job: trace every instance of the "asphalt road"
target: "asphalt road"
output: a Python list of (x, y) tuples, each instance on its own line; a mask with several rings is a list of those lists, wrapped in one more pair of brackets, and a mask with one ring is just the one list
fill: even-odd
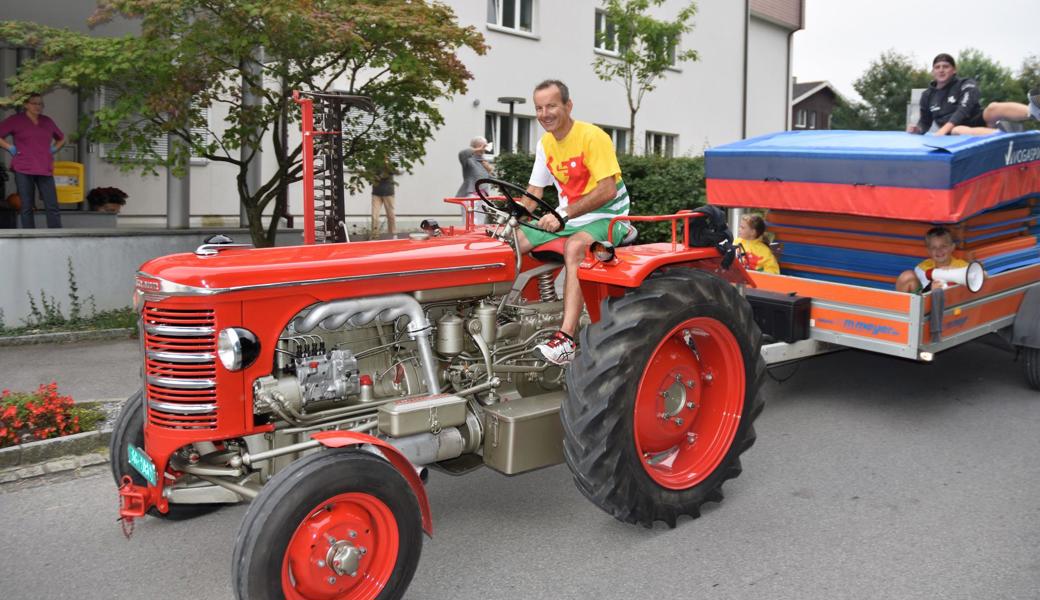
[[(459, 478), (433, 473), (428, 487), (434, 514), (435, 537), (426, 540), (421, 561), (407, 599), (513, 600), (534, 598), (615, 600), (688, 598), (793, 600), (896, 599), (1030, 600), (1040, 598), (1040, 393), (1026, 388), (1020, 367), (1008, 355), (977, 343), (941, 354), (934, 365), (922, 365), (853, 351), (807, 361), (785, 384), (767, 383), (767, 409), (758, 421), (759, 443), (745, 455), (743, 476), (726, 484), (724, 502), (705, 511), (703, 518), (648, 530), (619, 523), (586, 502), (573, 485), (565, 465), (509, 479), (487, 469)], [(229, 599), (230, 544), (245, 507), (232, 507), (190, 522), (142, 521), (130, 541), (124, 540), (117, 525), (115, 488), (106, 471), (76, 479), (0, 492), (0, 530), (4, 548), (0, 562), (0, 599)]]

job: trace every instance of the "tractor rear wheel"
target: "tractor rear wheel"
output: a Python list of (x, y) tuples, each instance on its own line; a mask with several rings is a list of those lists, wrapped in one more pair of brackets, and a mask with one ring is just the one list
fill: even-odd
[(760, 390), (766, 368), (760, 354), (761, 336), (750, 307), (735, 287), (708, 272), (684, 267), (653, 274), (642, 286), (604, 302), (601, 320), (582, 330), (578, 355), (567, 373), (568, 395), (561, 411), (564, 433), (564, 455), (579, 490), (598, 506), (620, 520), (650, 527), (658, 520), (673, 528), (680, 514), (698, 518), (702, 503), (722, 500), (721, 484), (741, 473), (740, 455), (756, 441), (753, 423), (763, 408)]
[(299, 459), (273, 478), (249, 507), (236, 536), (232, 567), (233, 586), (238, 600), (390, 600), (402, 597), (414, 574), (422, 549), (422, 529), (419, 503), (404, 477), (386, 460), (359, 449), (321, 450), (321, 452)]
[[(117, 486), (122, 485), (123, 477), (129, 475), (135, 485), (147, 485), (147, 480), (130, 466), (127, 447), (132, 445), (144, 450), (144, 427), (145, 409), (143, 392), (139, 390), (125, 402), (115, 422), (109, 444), (110, 462), (111, 470)], [(170, 503), (168, 513), (162, 513), (154, 507), (149, 510), (150, 515), (171, 520), (180, 520), (192, 518), (213, 512), (224, 505), (217, 503), (193, 504), (182, 504)]]
[(1023, 359), (1023, 364), (1026, 377), (1029, 384), (1034, 390), (1040, 390), (1040, 349), (1036, 348), (1022, 347)]

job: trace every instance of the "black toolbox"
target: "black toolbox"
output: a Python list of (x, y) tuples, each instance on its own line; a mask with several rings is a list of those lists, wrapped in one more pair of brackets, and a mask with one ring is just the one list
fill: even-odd
[(789, 343), (809, 338), (811, 298), (798, 296), (793, 293), (787, 294), (759, 290), (752, 288), (746, 288), (746, 298), (753, 309), (754, 319), (764, 334), (777, 340)]

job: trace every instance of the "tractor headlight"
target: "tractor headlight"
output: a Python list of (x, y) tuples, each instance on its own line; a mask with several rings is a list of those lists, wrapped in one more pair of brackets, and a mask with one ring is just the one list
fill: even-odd
[(228, 328), (220, 331), (217, 342), (217, 351), (221, 362), (228, 371), (236, 371), (250, 366), (255, 360), (259, 354), (260, 348), (259, 342), (254, 334), (245, 328)]

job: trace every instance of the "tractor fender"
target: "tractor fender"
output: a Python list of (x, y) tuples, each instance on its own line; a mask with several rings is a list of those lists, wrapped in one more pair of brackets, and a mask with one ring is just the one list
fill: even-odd
[(377, 448), (382, 454), (404, 477), (410, 486), (418, 501), (421, 515), (423, 529), (428, 536), (432, 537), (432, 518), (428, 498), (423, 484), (414, 466), (397, 448), (382, 440), (364, 433), (348, 431), (323, 431), (312, 434), (311, 438), (317, 441), (323, 446), (330, 448), (341, 448), (351, 446), (371, 445)]
[(1020, 305), (1013, 326), (1011, 342), (1016, 346), (1022, 346), (1032, 348), (1040, 348), (1040, 285), (1034, 285), (1025, 294)]

